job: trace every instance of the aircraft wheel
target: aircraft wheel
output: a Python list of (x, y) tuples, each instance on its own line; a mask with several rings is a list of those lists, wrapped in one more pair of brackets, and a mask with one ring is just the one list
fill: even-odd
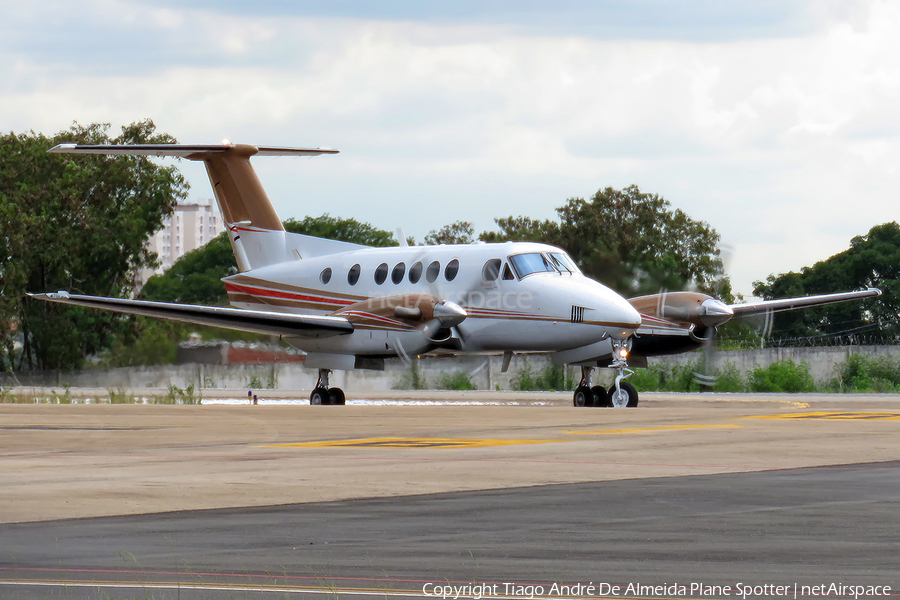
[(610, 396), (605, 388), (601, 386), (595, 386), (591, 388), (594, 397), (594, 401), (593, 406), (598, 407), (611, 407), (612, 405), (610, 400)]
[(330, 403), (333, 405), (345, 405), (345, 395), (343, 391), (339, 388), (330, 388), (329, 392), (330, 394)]
[(328, 390), (324, 388), (317, 388), (312, 391), (310, 398), (310, 405), (327, 405), (331, 404), (331, 397)]
[(609, 393), (610, 406), (618, 408), (627, 407), (637, 407), (638, 403), (638, 394), (636, 389), (630, 384), (626, 382), (620, 382), (620, 390), (618, 394), (615, 385), (610, 388)]
[(594, 405), (594, 395), (590, 388), (586, 386), (580, 386), (575, 389), (573, 400), (574, 407), (589, 407)]

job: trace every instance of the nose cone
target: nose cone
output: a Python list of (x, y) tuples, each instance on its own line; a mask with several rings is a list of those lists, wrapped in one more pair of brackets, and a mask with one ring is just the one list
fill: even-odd
[(642, 320), (640, 313), (626, 300), (618, 296), (617, 301), (612, 308), (615, 315), (614, 321), (621, 331), (611, 331), (612, 336), (618, 338), (624, 338), (630, 336), (640, 327)]
[(731, 308), (718, 299), (710, 298), (702, 303), (700, 308), (699, 315), (700, 320), (703, 325), (709, 327), (713, 327), (721, 325), (730, 320), (734, 314)]
[(462, 322), (467, 317), (467, 313), (462, 307), (455, 303), (448, 300), (443, 300), (435, 304), (433, 311), (434, 318), (438, 320), (442, 328), (447, 328), (455, 326)]

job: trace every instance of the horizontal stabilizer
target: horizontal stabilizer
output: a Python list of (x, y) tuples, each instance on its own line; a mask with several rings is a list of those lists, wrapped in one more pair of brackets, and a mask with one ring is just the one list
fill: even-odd
[(877, 288), (870, 288), (859, 291), (811, 296), (794, 298), (770, 300), (752, 304), (735, 304), (729, 305), (734, 314), (734, 318), (738, 318), (761, 314), (790, 310), (801, 308), (880, 296), (882, 292)]
[(58, 293), (28, 294), (32, 298), (47, 301), (107, 310), (120, 313), (131, 314), (269, 335), (311, 338), (319, 338), (352, 333), (355, 327), (344, 317), (304, 315), (223, 307), (202, 306), (69, 294), (65, 292)]
[(134, 155), (163, 157), (168, 156), (179, 157), (195, 160), (206, 160), (209, 154), (225, 153), (233, 149), (243, 149), (247, 155), (268, 156), (315, 156), (323, 154), (338, 154), (338, 150), (323, 148), (296, 148), (237, 145), (230, 144), (206, 145), (158, 144), (112, 145), (84, 145), (65, 143), (54, 147), (48, 151), (54, 153), (96, 154), (107, 155)]

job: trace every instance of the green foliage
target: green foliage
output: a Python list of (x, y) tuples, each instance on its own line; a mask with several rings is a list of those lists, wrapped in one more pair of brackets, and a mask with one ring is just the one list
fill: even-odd
[[(109, 346), (117, 335), (119, 319), (111, 313), (23, 299), (25, 292), (67, 290), (77, 293), (110, 296), (128, 295), (136, 270), (155, 263), (156, 257), (145, 249), (146, 238), (160, 227), (178, 200), (186, 197), (188, 185), (174, 166), (159, 166), (146, 157), (73, 156), (46, 152), (58, 143), (110, 144), (175, 142), (171, 136), (156, 132), (152, 121), (144, 120), (124, 127), (117, 138), (107, 135), (108, 125), (94, 124), (84, 127), (76, 124), (50, 138), (34, 133), (0, 135), (0, 219), (4, 232), (0, 243), (0, 370), (21, 368), (68, 369), (82, 366), (85, 357)], [(24, 337), (24, 348), (17, 364), (12, 364), (11, 324), (16, 321)]]
[(876, 392), (883, 393), (900, 391), (900, 357), (886, 356), (873, 357), (861, 354), (853, 354), (847, 361), (836, 366), (837, 377), (832, 383), (832, 388), (836, 391), (843, 393), (856, 392)]
[(345, 219), (331, 216), (326, 213), (318, 217), (306, 217), (300, 221), (289, 219), (284, 222), (284, 227), (289, 232), (377, 247), (389, 247), (398, 245), (393, 233), (378, 229), (368, 223), (363, 223), (353, 219)]
[(535, 373), (527, 359), (511, 382), (512, 389), (518, 391), (553, 391), (568, 390), (574, 388), (574, 381), (568, 375), (564, 366), (549, 364), (539, 371)]
[(712, 374), (715, 378), (715, 385), (711, 387), (700, 385), (697, 380), (696, 373), (700, 372), (702, 367), (702, 360), (697, 360), (681, 365), (670, 366), (659, 364), (653, 364), (646, 368), (636, 369), (629, 382), (639, 390), (650, 391), (691, 392), (707, 391), (724, 392), (741, 392), (746, 390), (746, 384), (737, 366), (730, 361), (713, 370)]
[(679, 392), (700, 391), (701, 387), (696, 381), (695, 374), (699, 368), (699, 361), (692, 361), (682, 365), (669, 366), (658, 364), (653, 364), (646, 368), (636, 369), (634, 374), (627, 380), (638, 389), (648, 391), (666, 391)]
[(713, 389), (717, 392), (740, 392), (745, 391), (747, 386), (741, 373), (737, 366), (732, 362), (726, 361), (720, 368), (716, 369), (716, 383)]
[(99, 366), (115, 368), (120, 367), (143, 366), (175, 363), (178, 343), (186, 337), (186, 324), (141, 317), (131, 317), (123, 333), (114, 343), (110, 351), (102, 354)]
[(500, 232), (482, 232), (480, 239), (490, 242), (515, 241), (537, 241), (557, 246), (566, 250), (587, 275), (604, 283), (627, 296), (658, 292), (660, 288), (683, 289), (692, 283), (702, 290), (713, 291), (723, 270), (718, 249), (719, 235), (707, 223), (694, 220), (679, 209), (672, 209), (670, 202), (655, 194), (642, 193), (635, 184), (619, 191), (609, 187), (597, 191), (589, 201), (579, 198), (570, 198), (557, 210), (559, 222), (512, 216), (495, 220)]
[(584, 271), (627, 295), (658, 292), (659, 288), (680, 289), (693, 282), (701, 286), (711, 286), (721, 270), (717, 247), (720, 236), (704, 222), (694, 220), (679, 209), (672, 210), (669, 202), (656, 194), (642, 193), (635, 184), (622, 190), (608, 187), (595, 193), (589, 202), (579, 198), (570, 198), (565, 205), (557, 210), (561, 221), (560, 232), (562, 245), (581, 266)]
[(168, 393), (161, 403), (170, 404), (176, 404), (197, 405), (202, 404), (202, 394), (195, 394), (195, 387), (193, 382), (183, 389), (170, 383), (168, 389)]
[(455, 371), (448, 373), (442, 372), (438, 382), (437, 388), (445, 390), (457, 390), (461, 391), (476, 390), (475, 386), (471, 381), (469, 375), (463, 371)]
[(394, 384), (393, 388), (400, 390), (416, 390), (427, 389), (428, 386), (426, 378), (421, 373), (417, 360), (412, 360), (409, 366), (407, 373), (403, 374), (399, 380)]
[(900, 323), (897, 318), (900, 308), (900, 226), (896, 221), (873, 227), (866, 235), (853, 238), (849, 249), (811, 267), (803, 268), (800, 273), (791, 272), (777, 276), (771, 274), (765, 282), (754, 282), (754, 295), (767, 299), (827, 293), (873, 287), (880, 287), (885, 294), (880, 297), (774, 314), (772, 338), (785, 338), (846, 335), (876, 331), (886, 337), (900, 336)]
[(560, 235), (560, 228), (558, 223), (548, 220), (539, 221), (523, 216), (511, 217), (493, 219), (501, 231), (485, 231), (480, 234), (479, 239), (486, 242), (495, 243), (510, 241), (531, 241), (559, 245), (561, 240)]
[(443, 226), (441, 229), (431, 231), (425, 236), (424, 241), (426, 245), (455, 244), (467, 244), (474, 241), (474, 227), (472, 223), (464, 221), (457, 221), (451, 224)]
[(810, 373), (809, 364), (803, 361), (799, 365), (790, 360), (773, 363), (766, 368), (760, 367), (754, 368), (749, 377), (749, 386), (751, 391), (756, 392), (787, 393), (793, 393), (812, 392), (816, 390), (815, 383)]

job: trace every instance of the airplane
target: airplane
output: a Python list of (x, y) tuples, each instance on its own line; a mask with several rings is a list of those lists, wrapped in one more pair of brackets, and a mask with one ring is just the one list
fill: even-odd
[[(548, 352), (554, 363), (581, 366), (581, 379), (573, 394), (574, 407), (637, 407), (638, 391), (625, 380), (634, 372), (628, 366), (646, 366), (647, 357), (693, 350), (708, 342), (718, 327), (733, 318), (877, 296), (882, 293), (875, 289), (736, 305), (696, 292), (670, 292), (628, 299), (584, 275), (564, 250), (543, 243), (517, 242), (422, 246), (372, 247), (286, 232), (250, 162), (252, 156), (314, 156), (339, 152), (328, 148), (284, 148), (225, 143), (218, 145), (148, 144), (130, 145), (91, 145), (61, 144), (48, 151), (54, 153), (179, 157), (204, 163), (227, 229), (239, 272), (223, 279), (232, 307), (202, 306), (80, 295), (66, 292), (30, 294), (34, 299), (277, 336), (306, 352), (305, 366), (318, 369), (318, 380), (310, 395), (311, 405), (344, 405), (345, 392), (328, 384), (333, 370), (368, 369), (383, 370), (385, 359), (406, 359), (428, 353), (504, 353), (502, 369), (505, 373), (514, 352)], [(616, 370), (615, 383), (607, 389), (591, 384), (593, 369), (601, 366)]]

